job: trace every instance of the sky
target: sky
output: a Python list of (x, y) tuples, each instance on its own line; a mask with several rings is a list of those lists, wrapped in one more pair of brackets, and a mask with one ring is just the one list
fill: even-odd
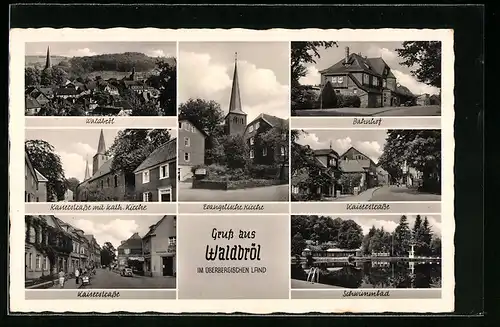
[(387, 134), (387, 130), (377, 129), (360, 129), (356, 130), (305, 130), (306, 132), (301, 134), (297, 142), (302, 145), (308, 145), (313, 149), (328, 149), (330, 146), (330, 141), (333, 150), (337, 151), (339, 155), (341, 155), (352, 146), (372, 159), (376, 164), (382, 154)]
[[(92, 165), (93, 157), (97, 150), (100, 133), (100, 129), (26, 129), (25, 136), (25, 140), (35, 140), (40, 139), (48, 142), (54, 147), (54, 151), (60, 156), (66, 178), (75, 177), (80, 181), (84, 180), (86, 161), (88, 157), (90, 171), (92, 174)], [(106, 149), (109, 149), (120, 129), (103, 129), (103, 132)], [(171, 137), (177, 137), (177, 130), (170, 130)]]
[(152, 57), (176, 57), (177, 50), (176, 47), (176, 42), (31, 42), (25, 44), (25, 55), (34, 55), (32, 56), (46, 55), (47, 47), (50, 47), (50, 54), (56, 56), (74, 57), (89, 56), (104, 54), (131, 52), (140, 52)]
[(315, 85), (320, 83), (320, 76), (319, 71), (330, 67), (345, 57), (345, 47), (349, 47), (350, 53), (361, 53), (362, 56), (373, 57), (382, 57), (391, 69), (397, 80), (397, 82), (406, 87), (414, 94), (421, 94), (425, 93), (434, 94), (439, 94), (439, 89), (419, 82), (409, 72), (417, 67), (410, 68), (406, 66), (400, 65), (401, 60), (394, 49), (402, 47), (402, 42), (338, 42), (338, 47), (334, 47), (327, 49), (322, 48), (319, 50), (320, 58), (316, 60), (316, 64), (307, 65), (307, 75), (300, 79), (300, 83), (306, 85)]
[(266, 113), (286, 119), (289, 115), (289, 44), (285, 42), (223, 42), (219, 43), (205, 42), (179, 43), (178, 94), (180, 104), (191, 98), (196, 99), (214, 100), (220, 104), (223, 111), (227, 114), (231, 90), (235, 60), (235, 53), (237, 51), (239, 84), (243, 111), (247, 113), (247, 123), (262, 113)]
[(107, 215), (59, 215), (57, 217), (75, 227), (83, 230), (85, 234), (92, 234), (96, 239), (98, 244), (102, 247), (105, 242), (111, 242), (116, 249), (120, 245), (122, 240), (126, 240), (136, 232), (142, 237), (149, 231), (149, 227), (157, 222), (164, 216), (154, 215)]

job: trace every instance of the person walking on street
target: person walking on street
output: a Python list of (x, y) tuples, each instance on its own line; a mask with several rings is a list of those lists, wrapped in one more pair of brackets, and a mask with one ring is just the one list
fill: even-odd
[(63, 270), (61, 269), (59, 273), (59, 282), (60, 288), (64, 288), (65, 278), (65, 274)]
[(79, 284), (79, 280), (80, 272), (78, 268), (76, 268), (75, 273), (75, 280), (76, 284)]

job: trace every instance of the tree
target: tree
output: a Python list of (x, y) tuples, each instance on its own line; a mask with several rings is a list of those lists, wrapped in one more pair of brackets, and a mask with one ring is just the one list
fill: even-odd
[(56, 66), (55, 67), (44, 69), (41, 73), (41, 84), (44, 85), (56, 85), (60, 86), (64, 84), (67, 79), (68, 75), (66, 71), (60, 67)]
[[(172, 65), (162, 60), (158, 60), (157, 65), (160, 70), (159, 79), (159, 83), (158, 87), (160, 90), (160, 107), (163, 111), (163, 114), (167, 116), (175, 116), (176, 114), (177, 82), (176, 71), (176, 65)], [(175, 64), (175, 58), (174, 61)]]
[(423, 182), (422, 188), (429, 191), (440, 192), (441, 167), (441, 130), (388, 130), (383, 152), (379, 160), (382, 167), (391, 174), (401, 172), (401, 167), (406, 163), (408, 167), (414, 168), (418, 171), (422, 172)]
[(108, 266), (114, 262), (116, 256), (115, 253), (116, 249), (114, 247), (110, 242), (105, 242), (100, 252), (101, 260), (101, 264), (107, 266)]
[(318, 92), (313, 89), (311, 85), (297, 85), (292, 87), (291, 102), (291, 106), (292, 110), (309, 109), (317, 109), (319, 106), (318, 96)]
[(421, 255), (422, 241), (422, 220), (420, 215), (417, 215), (416, 218), (412, 232), (412, 240), (416, 248), (415, 251), (417, 255)]
[(73, 177), (69, 177), (71, 178), (66, 179), (66, 185), (67, 189), (71, 190), (74, 194), (76, 192), (76, 188), (80, 183), (80, 182), (77, 178)]
[(299, 232), (297, 232), (292, 238), (291, 245), (292, 255), (300, 255), (302, 252), (306, 247), (306, 242), (302, 236), (303, 235)]
[(432, 255), (437, 257), (441, 257), (442, 253), (441, 252), (441, 240), (439, 237), (435, 236), (434, 238), (433, 236), (431, 243), (431, 247), (430, 245)]
[(270, 129), (261, 134), (257, 134), (258, 136), (254, 142), (259, 143), (265, 147), (271, 149), (279, 151), (284, 148), (284, 154), (282, 157), (278, 151), (279, 159), (278, 163), (280, 166), (280, 178), (283, 179), (285, 175), (286, 164), (287, 165), (289, 161), (288, 153), (289, 145), (289, 126), (288, 121), (289, 120), (281, 122), (279, 125), (274, 126)]
[(411, 68), (416, 66), (416, 68), (410, 73), (417, 78), (417, 80), (423, 83), (440, 88), (441, 86), (441, 62), (442, 58), (441, 53), (441, 42), (437, 41), (407, 41), (402, 43), (402, 48), (396, 49), (397, 53), (404, 60), (400, 63)]
[(357, 249), (361, 246), (363, 237), (362, 228), (355, 221), (350, 219), (351, 220), (343, 220), (338, 233), (337, 244), (339, 248), (344, 249)]
[(325, 109), (335, 108), (337, 105), (337, 100), (336, 93), (330, 81), (328, 81), (323, 88), (321, 92), (321, 97), (320, 99), (321, 103), (321, 107)]
[(179, 121), (184, 119), (188, 120), (200, 128), (210, 136), (211, 136), (217, 131), (217, 127), (224, 121), (224, 115), (219, 104), (212, 100), (209, 101), (201, 99), (189, 99), (187, 102), (183, 103), (179, 106)]
[(432, 231), (430, 224), (426, 216), (422, 224), (421, 233), (421, 248), (420, 250), (422, 255), (427, 256), (431, 254)]
[(41, 174), (47, 178), (47, 195), (50, 200), (53, 196), (58, 200), (63, 200), (67, 189), (66, 182), (60, 156), (54, 151), (54, 147), (49, 143), (43, 140), (27, 140), (25, 143), (25, 149), (32, 164), (34, 169), (38, 170)]
[(395, 229), (393, 237), (394, 238), (393, 251), (394, 255), (399, 256), (407, 256), (410, 249), (411, 231), (408, 224), (407, 218), (404, 214), (400, 219), (399, 225)]
[(41, 81), (41, 71), (35, 67), (28, 67), (26, 68), (25, 69), (25, 85), (28, 86), (36, 85), (40, 85)]
[(344, 173), (346, 174), (342, 174), (339, 180), (339, 183), (342, 187), (342, 192), (345, 193), (353, 193), (354, 187), (358, 187), (360, 184), (362, 176), (361, 173)]
[(168, 130), (162, 129), (126, 129), (118, 132), (118, 134), (108, 151), (108, 153), (113, 157), (111, 167), (113, 171), (122, 170), (125, 174), (133, 172), (149, 155), (161, 145), (170, 140), (171, 136)]
[(306, 76), (307, 70), (305, 64), (316, 64), (316, 58), (320, 59), (319, 49), (322, 48), (327, 49), (334, 46), (338, 47), (337, 42), (318, 41), (314, 42), (291, 42), (291, 73), (292, 87), (294, 83), (298, 83), (300, 78)]
[(223, 140), (222, 145), (224, 149), (224, 155), (227, 167), (231, 169), (246, 168), (249, 162), (249, 148), (242, 135), (230, 135), (226, 136)]

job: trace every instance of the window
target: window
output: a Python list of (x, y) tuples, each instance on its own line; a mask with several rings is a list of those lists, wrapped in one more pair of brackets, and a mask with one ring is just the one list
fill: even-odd
[(254, 139), (252, 136), (249, 140), (250, 145), (254, 145)]
[(28, 269), (32, 269), (33, 267), (32, 258), (33, 260), (33, 254), (31, 253), (29, 253), (28, 258)]
[(336, 164), (336, 160), (334, 159), (330, 159), (330, 166), (335, 166)]
[(182, 128), (183, 123), (181, 122), (179, 122), (179, 129), (183, 129)]
[(36, 257), (36, 261), (35, 268), (37, 269), (41, 269), (41, 259), (40, 255), (37, 254)]
[(159, 194), (158, 201), (161, 202), (171, 202), (172, 200), (172, 190), (170, 186), (169, 188), (161, 189), (158, 190)]
[(254, 150), (250, 150), (250, 158), (254, 158)]
[(145, 183), (149, 183), (150, 178), (149, 173), (149, 171), (144, 171), (142, 174), (142, 181), (143, 185)]
[(186, 122), (184, 122), (184, 128), (186, 131), (190, 131), (190, 124)]
[(114, 175), (114, 187), (118, 187), (118, 176), (116, 175)]
[(264, 147), (262, 150), (262, 156), (267, 156), (267, 147)]
[(190, 138), (188, 137), (184, 137), (184, 144), (186, 147), (190, 147)]
[(191, 132), (194, 133), (195, 131), (195, 127), (193, 126), (191, 126)]
[(337, 78), (338, 77), (334, 76), (331, 78), (331, 82), (333, 83), (337, 83)]
[(48, 270), (49, 265), (49, 261), (48, 257), (44, 257), (43, 260), (43, 270)]
[(169, 237), (168, 241), (168, 245), (171, 246), (175, 246), (176, 244), (176, 237), (174, 236), (170, 237)]
[(255, 130), (257, 130), (260, 126), (260, 122), (256, 122), (255, 126)]
[(280, 149), (281, 151), (281, 156), (285, 156), (286, 151), (285, 147), (282, 146)]
[(254, 125), (250, 125), (249, 128), (249, 132), (253, 132), (254, 127), (252, 126)]
[(184, 160), (187, 162), (191, 161), (190, 160), (190, 153), (186, 153), (188, 152), (184, 153)]
[(169, 178), (169, 165), (168, 163), (165, 165), (160, 166), (160, 179)]
[(353, 88), (353, 93), (356, 94), (357, 94), (357, 88)]
[(299, 192), (299, 187), (297, 186), (292, 186), (292, 193), (294, 194), (298, 194)]
[(343, 76), (339, 76), (337, 81), (338, 81), (339, 84), (343, 83)]

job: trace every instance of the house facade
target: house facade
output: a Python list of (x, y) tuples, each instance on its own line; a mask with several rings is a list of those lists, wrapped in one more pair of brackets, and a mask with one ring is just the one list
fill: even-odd
[(135, 271), (143, 271), (144, 260), (142, 246), (142, 238), (137, 234), (139, 233), (134, 233), (130, 238), (126, 240), (121, 242), (121, 245), (117, 249), (117, 253), (118, 269), (122, 269), (127, 266), (131, 267)]
[(28, 95), (26, 95), (25, 98), (25, 115), (32, 116), (30, 115), (35, 115), (39, 113), (42, 107), (42, 105), (34, 98)]
[(135, 192), (134, 187), (135, 181), (135, 177), (133, 173), (127, 174), (120, 170), (114, 172), (111, 167), (112, 159), (105, 153), (107, 152), (103, 134), (103, 130), (101, 130), (96, 154), (93, 156), (92, 175), (87, 164), (85, 177), (83, 182), (78, 185), (75, 191), (75, 198), (77, 202), (96, 201), (132, 201), (135, 197)]
[(176, 186), (177, 176), (176, 178), (177, 139), (175, 138), (165, 143), (154, 151), (134, 170), (135, 178), (135, 200), (146, 202), (169, 202), (176, 201)]
[(343, 174), (344, 173), (361, 174), (361, 181), (359, 187), (359, 192), (373, 187), (378, 186), (377, 166), (374, 161), (364, 154), (355, 148), (351, 147), (339, 157), (340, 163), (340, 168)]
[(147, 234), (142, 239), (143, 244), (144, 270), (146, 276), (151, 276), (155, 277), (160, 276), (176, 276), (176, 216), (165, 216), (155, 224), (151, 226)]
[(179, 120), (178, 139), (179, 141), (178, 146), (179, 150), (178, 163), (178, 179), (181, 181), (188, 181), (193, 177), (192, 168), (196, 166), (203, 165), (205, 162), (205, 142), (207, 136), (205, 132), (198, 128), (197, 128), (190, 120)]
[(415, 98), (415, 96), (405, 87), (398, 84), (395, 76), (388, 65), (381, 57), (377, 58), (368, 58), (360, 54), (350, 53), (349, 47), (345, 47), (345, 57), (327, 69), (320, 71), (321, 77), (320, 85), (321, 89), (325, 86), (327, 82), (330, 82), (336, 93), (346, 96), (359, 96), (361, 104), (360, 107), (365, 108), (384, 107), (399, 106)]
[(391, 177), (389, 173), (384, 169), (380, 166), (377, 166), (376, 171), (377, 171), (378, 181), (378, 185), (381, 186), (387, 186), (391, 184)]
[(48, 202), (47, 189), (47, 184), (48, 180), (39, 172), (34, 168), (27, 152), (25, 152), (25, 202)]

